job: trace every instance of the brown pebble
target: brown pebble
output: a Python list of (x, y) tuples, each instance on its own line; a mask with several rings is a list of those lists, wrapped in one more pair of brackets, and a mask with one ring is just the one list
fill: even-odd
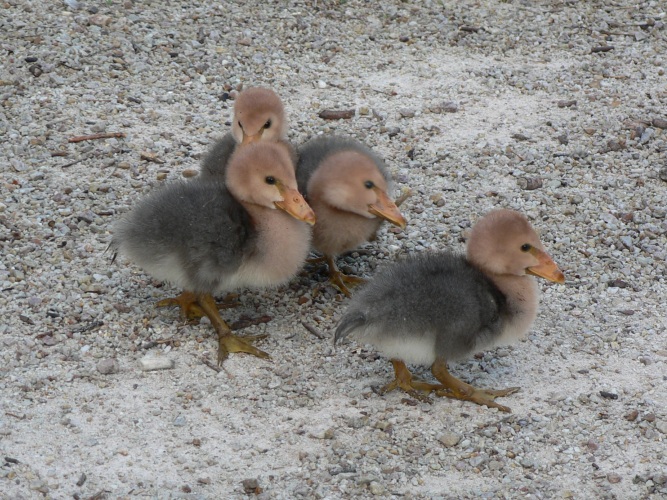
[(185, 178), (191, 178), (196, 176), (199, 174), (199, 170), (195, 169), (191, 169), (187, 168), (189, 169), (184, 169), (181, 174)]
[(598, 47), (594, 47), (591, 49), (591, 53), (595, 53), (608, 52), (612, 50), (616, 47), (612, 46), (596, 46)]
[(254, 478), (250, 479), (245, 479), (241, 482), (245, 493), (250, 494), (255, 493), (253, 494), (258, 494), (262, 491), (260, 487), (257, 479)]
[(624, 416), (625, 419), (629, 421), (633, 421), (637, 419), (639, 413), (636, 409), (632, 411)]
[(158, 172), (156, 176), (157, 180), (164, 180), (166, 179), (168, 174), (163, 172)]
[(201, 445), (201, 440), (199, 438), (195, 438), (192, 440), (192, 444), (197, 447), (200, 447)]
[(557, 102), (557, 106), (560, 108), (571, 107), (576, 106), (577, 102), (576, 100), (561, 100)]
[(519, 141), (527, 141), (531, 138), (521, 133), (516, 133), (511, 135), (511, 137)]
[(249, 326), (258, 324), (267, 323), (273, 319), (272, 316), (264, 315), (259, 317), (253, 318), (246, 316), (242, 316), (236, 321), (230, 324), (229, 326), (231, 330), (236, 331), (245, 328)]
[(534, 190), (542, 187), (543, 183), (541, 178), (534, 177), (532, 178), (518, 178), (517, 182), (520, 188), (526, 190)]
[(299, 305), (302, 305), (308, 303), (310, 299), (309, 298), (305, 296), (300, 296), (297, 301)]
[(622, 280), (619, 279), (609, 280), (608, 285), (609, 287), (624, 288), (628, 288), (630, 285), (626, 282)]
[(625, 149), (626, 145), (626, 144), (624, 139), (611, 139), (607, 141), (607, 151), (621, 151)]
[(320, 112), (318, 116), (325, 120), (329, 120), (350, 119), (355, 116), (355, 109), (343, 110), (328, 110), (328, 109)]
[(238, 44), (241, 45), (246, 46), (250, 46), (252, 42), (253, 41), (249, 38), (245, 37), (238, 40)]
[(130, 307), (124, 304), (120, 303), (117, 303), (113, 304), (113, 306), (118, 312), (125, 313), (129, 312), (131, 309)]
[(663, 129), (667, 129), (667, 119), (656, 118), (652, 120), (652, 125), (657, 128)]
[(158, 158), (156, 154), (147, 152), (142, 152), (139, 157), (143, 160), (151, 162), (158, 164), (162, 164), (166, 162), (165, 161)]
[(654, 413), (647, 413), (647, 414), (643, 416), (643, 420), (644, 420), (650, 423), (654, 422), (656, 419), (656, 417)]
[(108, 26), (112, 21), (112, 17), (100, 14), (94, 14), (88, 18), (89, 24), (101, 27)]

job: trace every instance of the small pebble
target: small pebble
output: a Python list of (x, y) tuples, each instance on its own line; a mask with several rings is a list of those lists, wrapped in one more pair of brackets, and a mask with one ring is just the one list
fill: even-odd
[(619, 474), (615, 473), (609, 473), (607, 476), (608, 481), (613, 484), (619, 483), (621, 481), (621, 477)]
[(657, 430), (663, 434), (667, 434), (667, 420), (661, 419), (662, 420), (657, 420), (655, 423), (655, 427)]
[(254, 494), (259, 493), (259, 489), (260, 489), (258, 480), (254, 478), (249, 478), (251, 479), (246, 479), (242, 480), (242, 486), (245, 493), (250, 494)]
[(108, 375), (109, 374), (117, 373), (119, 369), (117, 361), (114, 359), (103, 359), (98, 362), (96, 366), (97, 371), (102, 374)]
[(451, 447), (455, 446), (459, 443), (462, 438), (460, 434), (453, 432), (445, 432), (438, 437), (438, 441), (446, 447)]
[(174, 360), (168, 358), (162, 357), (148, 356), (141, 359), (140, 362), (141, 369), (144, 371), (150, 371), (159, 370), (174, 369), (175, 364)]

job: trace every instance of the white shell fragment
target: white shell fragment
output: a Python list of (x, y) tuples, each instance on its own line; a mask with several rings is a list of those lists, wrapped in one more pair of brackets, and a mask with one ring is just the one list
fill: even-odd
[(140, 362), (141, 369), (144, 371), (153, 371), (158, 370), (173, 369), (176, 363), (171, 359), (163, 357), (158, 357), (148, 356), (141, 359)]

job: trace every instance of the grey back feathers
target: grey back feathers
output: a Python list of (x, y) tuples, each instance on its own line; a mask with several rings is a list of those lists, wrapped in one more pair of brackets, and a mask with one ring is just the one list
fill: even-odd
[(224, 175), (230, 158), (236, 148), (237, 143), (232, 133), (228, 133), (213, 144), (202, 161), (201, 165), (200, 176), (204, 178), (217, 178), (224, 179)]
[(115, 225), (111, 248), (123, 254), (157, 278), (174, 283), (193, 292), (214, 292), (227, 275), (239, 267), (245, 248), (253, 245), (257, 236), (247, 211), (230, 195), (223, 183), (195, 179), (166, 185), (139, 202), (129, 214)]
[[(206, 154), (201, 163), (200, 172), (199, 177), (206, 179), (213, 179), (224, 180), (230, 158), (239, 146), (232, 133), (228, 133), (214, 143)], [(279, 140), (275, 142), (281, 144), (287, 148), (293, 164), (296, 165), (297, 158), (297, 154), (293, 146), (286, 140)]]
[(380, 272), (352, 298), (351, 304), (336, 329), (335, 341), (354, 335), (381, 348), (383, 344), (393, 344), (412, 341), (434, 346), (433, 356), (441, 356), (446, 359), (458, 359), (491, 343), (502, 333), (506, 312), (506, 298), (484, 274), (469, 264), (463, 255), (448, 253), (435, 253), (418, 256), (392, 265)]
[(391, 181), (391, 176), (382, 158), (370, 149), (356, 140), (349, 138), (334, 136), (317, 137), (309, 141), (299, 148), (296, 174), (299, 191), (306, 196), (308, 195), (307, 190), (308, 180), (321, 164), (324, 159), (333, 154), (343, 151), (355, 151), (370, 157), (376, 165), (378, 169), (390, 185)]

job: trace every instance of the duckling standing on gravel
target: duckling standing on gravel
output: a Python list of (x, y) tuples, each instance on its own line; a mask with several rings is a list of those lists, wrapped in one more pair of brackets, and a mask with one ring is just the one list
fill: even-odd
[(315, 223), (315, 215), (298, 191), (292, 162), (287, 148), (282, 145), (262, 142), (240, 148), (230, 158), (225, 181), (206, 179), (172, 183), (145, 198), (123, 219), (116, 224), (110, 247), (116, 252), (122, 253), (157, 279), (170, 282), (186, 290), (179, 297), (162, 301), (158, 305), (179, 305), (186, 316), (208, 316), (218, 335), (218, 364), (222, 363), (230, 352), (243, 352), (264, 358), (270, 356), (239, 337), (235, 336), (220, 315), (213, 297), (217, 293), (243, 287), (270, 287), (286, 282), (301, 268), (310, 248), (310, 225)]
[[(509, 408), (495, 402), (495, 398), (515, 393), (518, 387), (501, 390), (478, 389), (455, 378), (447, 370), (447, 361), (462, 358), (476, 351), (520, 339), (527, 333), (536, 316), (539, 296), (535, 275), (557, 283), (564, 283), (564, 275), (546, 252), (537, 235), (526, 218), (517, 212), (509, 210), (498, 210), (491, 212), (477, 222), (472, 231), (467, 247), (467, 256), (447, 252), (426, 254), (406, 260), (389, 267), (379, 274), (353, 298), (335, 333), (335, 342), (354, 334), (360, 341), (373, 344), (392, 361), (396, 378), (381, 389), (382, 393), (398, 388), (421, 400), (426, 397), (416, 391), (435, 391), (436, 395), (470, 401), (509, 412)], [(413, 378), (405, 363), (429, 365), (439, 384), (432, 384)]]
[(230, 157), (237, 147), (259, 141), (283, 143), (288, 149), (293, 161), (296, 160), (293, 148), (285, 139), (287, 124), (283, 103), (277, 94), (271, 89), (260, 87), (252, 87), (241, 92), (235, 101), (232, 131), (214, 143), (202, 161), (200, 176), (204, 178), (224, 176)]
[(381, 158), (359, 142), (348, 138), (327, 136), (311, 140), (299, 149), (296, 175), (299, 187), (317, 215), (317, 222), (313, 229), (313, 248), (322, 254), (329, 268), (330, 282), (345, 295), (350, 296), (350, 292), (346, 284), (364, 282), (362, 278), (346, 275), (339, 271), (334, 259), (342, 253), (356, 248), (361, 244), (372, 239), (384, 220), (402, 228), (406, 227), (406, 220), (388, 194), (393, 186), (391, 176)]

